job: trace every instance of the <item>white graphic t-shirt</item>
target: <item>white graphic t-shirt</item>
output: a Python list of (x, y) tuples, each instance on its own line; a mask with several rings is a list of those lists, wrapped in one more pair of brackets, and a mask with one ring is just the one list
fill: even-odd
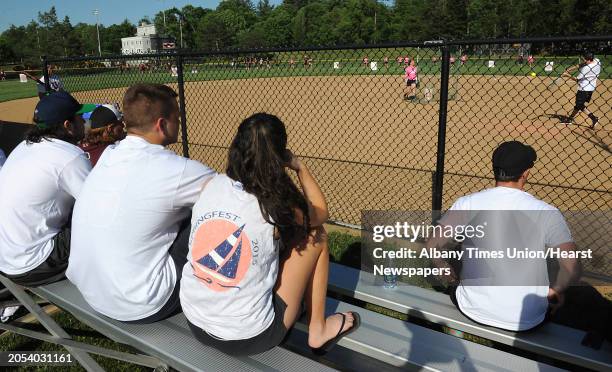
[(224, 175), (217, 175), (206, 186), (193, 210), (188, 261), (183, 270), (180, 293), (181, 304), (185, 315), (189, 321), (214, 337), (228, 340), (249, 339), (266, 330), (274, 320), (273, 289), (277, 278), (279, 257), (278, 245), (274, 239), (274, 227), (264, 220), (256, 197), (244, 191), (241, 184)]

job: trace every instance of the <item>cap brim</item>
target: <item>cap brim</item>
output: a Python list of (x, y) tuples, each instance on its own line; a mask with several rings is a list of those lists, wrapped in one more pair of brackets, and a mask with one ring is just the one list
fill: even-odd
[(82, 114), (86, 113), (91, 112), (96, 109), (98, 105), (94, 104), (82, 104), (81, 107), (75, 114)]

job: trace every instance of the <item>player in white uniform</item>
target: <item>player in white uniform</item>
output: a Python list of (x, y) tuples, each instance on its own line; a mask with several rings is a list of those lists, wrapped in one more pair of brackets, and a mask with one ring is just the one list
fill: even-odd
[[(574, 109), (564, 122), (566, 124), (572, 124), (575, 116), (581, 111), (587, 114), (592, 122), (591, 129), (594, 129), (598, 122), (598, 118), (590, 111), (586, 107), (586, 103), (590, 102), (594, 91), (596, 87), (598, 77), (601, 72), (601, 64), (600, 60), (594, 57), (593, 53), (585, 52), (583, 56), (584, 63), (568, 68), (563, 75), (569, 76), (578, 83), (578, 87)], [(571, 77), (570, 73), (578, 68), (578, 75), (575, 77)]]

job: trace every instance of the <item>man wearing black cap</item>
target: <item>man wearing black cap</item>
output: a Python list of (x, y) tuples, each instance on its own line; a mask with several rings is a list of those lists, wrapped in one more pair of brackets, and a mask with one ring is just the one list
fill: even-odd
[[(562, 74), (569, 77), (577, 82), (578, 84), (574, 109), (570, 115), (564, 121), (565, 124), (572, 124), (575, 116), (581, 111), (587, 114), (591, 121), (591, 129), (594, 129), (598, 122), (598, 118), (590, 111), (586, 107), (586, 103), (590, 102), (594, 91), (596, 87), (598, 77), (601, 72), (601, 65), (600, 60), (594, 57), (593, 53), (589, 52), (585, 52), (583, 55), (583, 63), (569, 68)], [(577, 69), (579, 74), (575, 77), (571, 77), (570, 73)]]
[[(580, 270), (579, 261), (575, 258), (559, 259), (560, 270), (553, 280), (549, 280), (546, 259), (541, 257), (521, 259), (513, 248), (517, 248), (522, 254), (526, 248), (538, 255), (545, 252), (547, 247), (557, 248), (561, 251), (575, 251), (575, 245), (568, 227), (559, 210), (524, 191), (530, 171), (537, 159), (535, 149), (518, 141), (503, 142), (493, 153), (492, 160), (495, 187), (459, 198), (439, 222), (443, 227), (463, 225), (464, 231), (468, 231), (465, 226), (481, 226), (484, 234), (463, 239), (462, 249), (465, 254), (461, 261), (462, 265), (460, 275), (453, 273), (449, 276), (457, 289), (451, 294), (453, 301), (462, 313), (476, 322), (512, 331), (522, 331), (531, 329), (543, 322), (549, 309), (553, 312), (564, 303), (564, 292), (573, 281), (577, 280)], [(449, 239), (435, 237), (428, 240), (428, 247), (442, 248)], [(477, 252), (486, 252), (477, 258)]]
[(34, 126), (23, 141), (10, 154), (0, 173), (0, 271), (15, 282), (27, 286), (36, 286), (56, 281), (64, 277), (68, 261), (70, 237), (70, 217), (75, 200), (85, 179), (91, 170), (91, 166), (84, 152), (75, 145), (84, 136), (84, 121), (80, 114), (92, 109), (92, 105), (82, 105), (66, 92), (56, 92), (43, 97), (36, 107), (34, 114)]

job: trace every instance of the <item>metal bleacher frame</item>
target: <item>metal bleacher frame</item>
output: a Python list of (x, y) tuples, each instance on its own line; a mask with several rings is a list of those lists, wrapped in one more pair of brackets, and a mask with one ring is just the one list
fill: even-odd
[(419, 287), (402, 284), (393, 290), (382, 291), (371, 273), (332, 263), (330, 269), (329, 286), (330, 290), (362, 301), (380, 306), (433, 323), (446, 326), (490, 340), (551, 359), (561, 361), (577, 367), (606, 371), (612, 370), (612, 345), (605, 340), (599, 350), (580, 344), (587, 332), (552, 323), (546, 323), (533, 332), (512, 332), (476, 323), (466, 317), (455, 307), (448, 295)]
[[(390, 317), (331, 298), (327, 302), (326, 310), (330, 313), (338, 311), (360, 311), (363, 325), (358, 331), (342, 339), (336, 348), (323, 359), (310, 354), (305, 342), (307, 325), (300, 321), (285, 344), (262, 354), (246, 357), (232, 357), (199, 343), (189, 332), (183, 313), (154, 324), (143, 325), (127, 324), (104, 317), (89, 307), (76, 288), (67, 280), (28, 290), (70, 313), (81, 321), (114, 341), (132, 346), (144, 354), (132, 354), (105, 349), (75, 341), (36, 304), (23, 288), (0, 276), (0, 280), (52, 335), (48, 335), (8, 324), (0, 324), (0, 328), (40, 340), (65, 346), (88, 371), (98, 371), (103, 369), (87, 354), (91, 353), (150, 367), (162, 372), (171, 368), (181, 371), (253, 370), (278, 371), (377, 370), (375, 371), (417, 369), (439, 370), (512, 371), (551, 371), (559, 369), (550, 365), (465, 340), (415, 324)], [(330, 271), (330, 291), (354, 295), (358, 299), (364, 299), (367, 289), (357, 271), (337, 264), (332, 264)], [(371, 302), (382, 303), (384, 297), (377, 299), (370, 295)], [(386, 294), (391, 292), (383, 292), (378, 286), (378, 293)], [(388, 298), (384, 304), (391, 304)]]
[[(17, 324), (0, 324), (0, 329), (65, 347), (87, 371), (100, 371), (104, 370), (89, 354), (99, 355), (164, 371), (172, 368), (180, 371), (223, 370), (309, 371), (348, 370), (373, 370), (380, 371), (404, 369), (502, 371), (513, 370), (529, 371), (558, 370), (554, 366), (459, 338), (412, 323), (393, 318), (331, 298), (327, 302), (327, 312), (357, 311), (361, 314), (362, 326), (358, 331), (342, 339), (336, 348), (323, 358), (312, 356), (306, 344), (307, 325), (301, 320), (284, 344), (265, 353), (248, 357), (232, 357), (199, 343), (190, 333), (183, 314), (149, 325), (126, 324), (102, 316), (89, 307), (76, 288), (67, 280), (36, 288), (25, 289), (0, 275), (0, 281), (50, 334), (21, 327)], [(532, 333), (513, 333), (474, 323), (461, 314), (446, 295), (422, 288), (401, 285), (393, 290), (382, 290), (370, 273), (331, 263), (328, 291), (393, 310), (409, 316), (462, 331), (576, 367), (597, 370), (612, 370), (612, 346), (606, 341), (599, 351), (580, 344), (585, 332), (554, 324), (547, 324)], [(134, 354), (107, 349), (73, 340), (39, 305), (28, 292), (44, 299), (68, 312), (87, 325), (114, 341), (132, 346), (143, 354)], [(13, 125), (18, 133), (24, 129)]]

